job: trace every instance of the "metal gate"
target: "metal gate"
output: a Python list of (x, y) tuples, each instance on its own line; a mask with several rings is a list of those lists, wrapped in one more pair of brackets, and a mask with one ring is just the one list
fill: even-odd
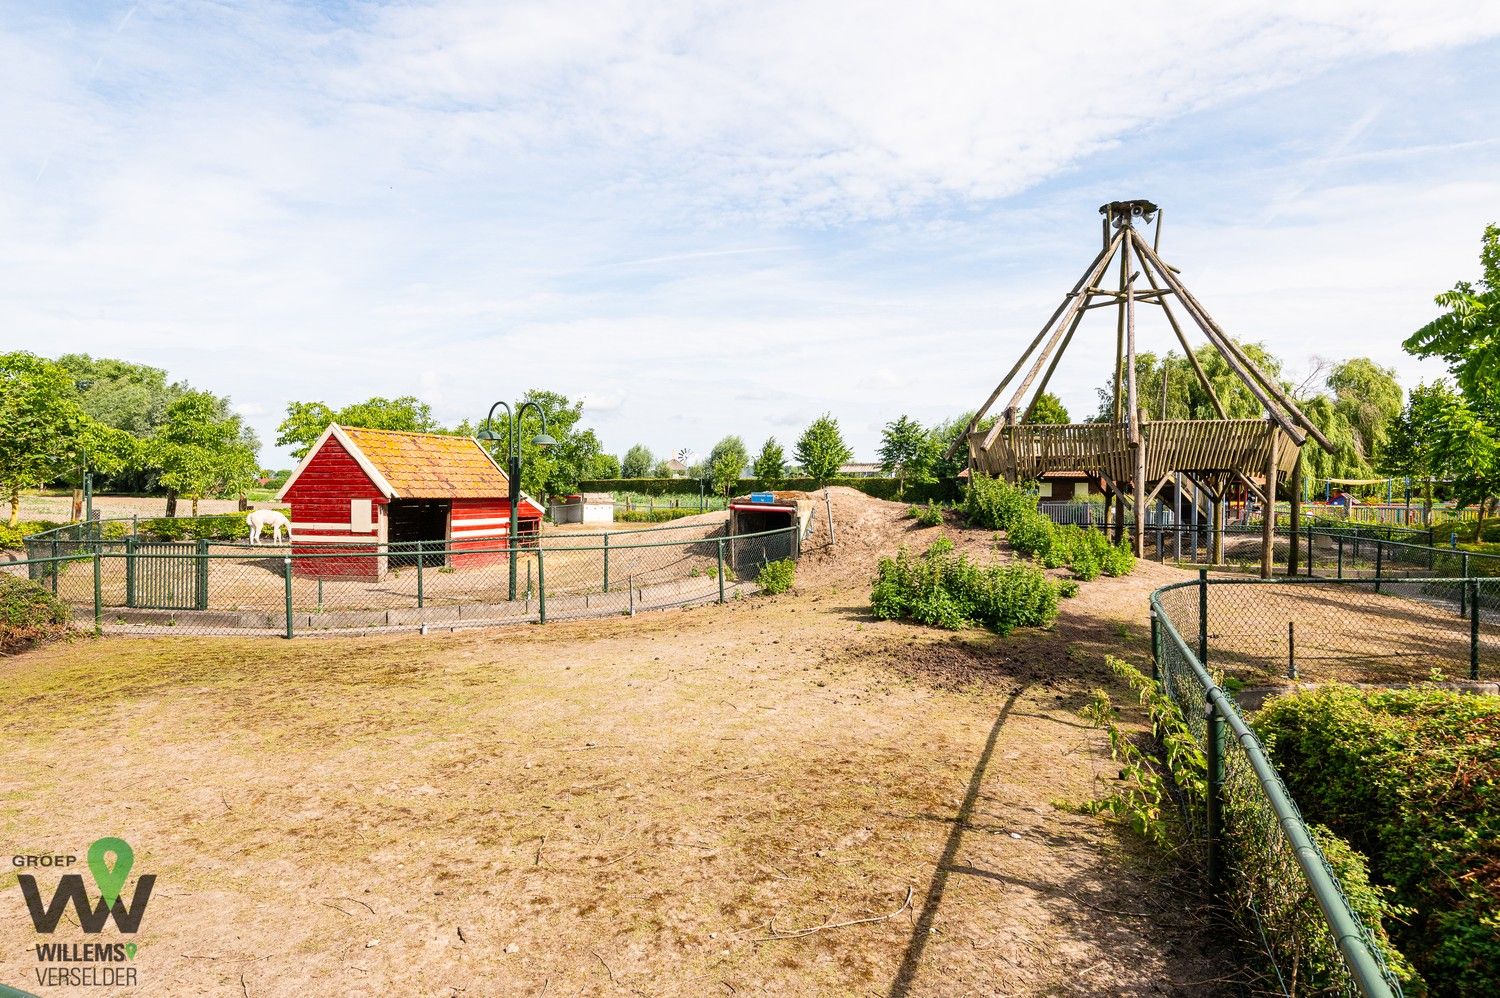
[(206, 610), (208, 601), (208, 576), (207, 541), (185, 542), (142, 542), (135, 538), (127, 538), (126, 606), (133, 608)]

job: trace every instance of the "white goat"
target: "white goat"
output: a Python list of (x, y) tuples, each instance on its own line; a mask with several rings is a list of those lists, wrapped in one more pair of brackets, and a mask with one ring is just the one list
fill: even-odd
[(255, 510), (247, 516), (246, 521), (250, 529), (250, 541), (252, 545), (259, 544), (263, 529), (269, 526), (273, 532), (273, 543), (278, 544), (282, 543), (281, 536), (283, 528), (286, 532), (287, 540), (292, 541), (291, 525), (286, 516), (276, 510)]

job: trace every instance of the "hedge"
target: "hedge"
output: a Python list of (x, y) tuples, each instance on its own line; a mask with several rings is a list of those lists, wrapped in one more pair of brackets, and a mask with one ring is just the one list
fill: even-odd
[[(852, 488), (878, 499), (916, 503), (929, 501), (950, 502), (958, 498), (961, 484), (955, 479), (926, 483), (907, 483), (902, 491), (896, 478), (837, 478), (827, 484)], [(686, 495), (697, 497), (700, 493), (700, 482), (695, 478), (601, 479), (579, 481), (579, 492), (629, 492), (651, 496)], [(812, 479), (795, 477), (772, 483), (759, 479), (741, 479), (736, 488), (737, 493), (783, 490), (812, 492), (822, 489)]]
[(1405, 924), (1392, 925), (1391, 935), (1437, 995), (1493, 995), (1500, 958), (1500, 699), (1428, 686), (1368, 693), (1348, 686), (1332, 685), (1271, 700), (1256, 718), (1256, 726), (1270, 746), (1281, 773), (1305, 813), (1331, 828), (1368, 856), (1373, 880), (1393, 886), (1397, 903), (1413, 910)]
[(45, 588), (27, 579), (7, 574), (0, 574), (0, 654), (11, 654), (65, 636), (71, 616), (68, 607)]

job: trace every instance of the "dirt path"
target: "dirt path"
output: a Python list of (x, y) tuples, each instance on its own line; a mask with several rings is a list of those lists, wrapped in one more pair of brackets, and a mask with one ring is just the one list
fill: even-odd
[[(245, 995), (759, 994), (850, 995), (1206, 994), (1224, 965), (1186, 912), (1195, 902), (1113, 827), (1053, 805), (1087, 799), (1112, 771), (1099, 736), (1075, 718), (1105, 650), (1145, 657), (1145, 596), (1168, 570), (1146, 565), (1138, 577), (1085, 585), (1053, 632), (951, 634), (869, 619), (859, 576), (780, 597), (638, 617), (452, 635), (318, 641), (114, 639), (52, 647), (4, 662), (0, 711), (25, 723), (25, 738), (7, 740), (0, 776), (0, 838), (15, 852), (80, 853), (99, 835), (121, 835), (137, 848), (136, 869), (160, 878), (138, 940), (139, 989), (89, 993)], [(12, 870), (0, 879), (0, 981), (34, 989), (35, 941)]]

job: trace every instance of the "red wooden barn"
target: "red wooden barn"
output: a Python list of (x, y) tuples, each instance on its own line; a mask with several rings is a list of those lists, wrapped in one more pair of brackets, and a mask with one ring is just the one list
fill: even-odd
[[(510, 526), (509, 479), (478, 442), (469, 437), (329, 425), (281, 490), (277, 499), (290, 503), (294, 555), (346, 553), (351, 557), (297, 558), (294, 573), (309, 576), (381, 579), (388, 568), (417, 562), (413, 549), (400, 546), (422, 540), (433, 550), (447, 548), (449, 554), (423, 554), (425, 566), (473, 567), (503, 561)], [(536, 536), (544, 509), (524, 494), (519, 513), (520, 537)]]

